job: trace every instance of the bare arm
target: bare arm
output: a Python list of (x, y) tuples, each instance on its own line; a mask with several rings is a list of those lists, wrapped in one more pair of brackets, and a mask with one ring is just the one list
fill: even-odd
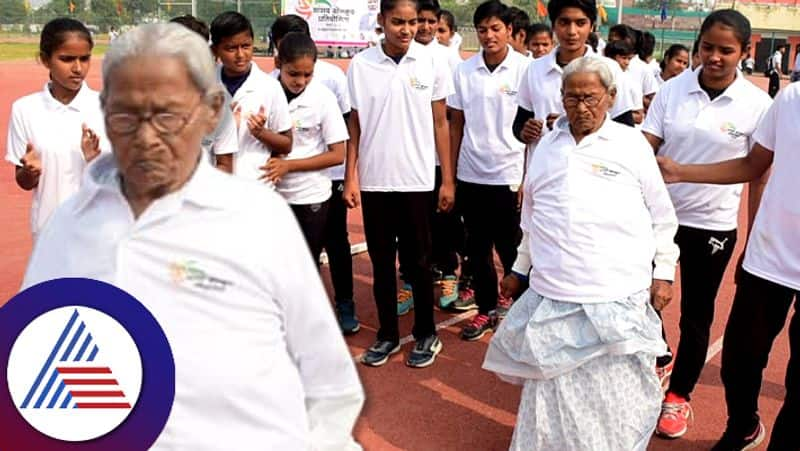
[(432, 106), (434, 126), (434, 135), (437, 153), (439, 157), (442, 177), (442, 183), (439, 192), (439, 209), (443, 211), (449, 211), (454, 206), (455, 188), (455, 174), (451, 152), (449, 130), (447, 119), (447, 109), (445, 99), (432, 102)]
[(744, 157), (711, 164), (681, 165), (666, 157), (657, 157), (666, 183), (682, 182), (695, 183), (724, 184), (733, 184), (753, 181), (762, 177), (770, 166), (773, 159), (773, 152), (757, 143), (749, 153)]
[(282, 132), (274, 132), (266, 128), (263, 128), (258, 132), (253, 135), (263, 144), (269, 148), (273, 156), (286, 155), (292, 150), (292, 132), (289, 130)]
[(463, 111), (461, 110), (451, 108), (450, 111), (449, 131), (450, 137), (450, 149), (451, 161), (454, 167), (457, 167), (457, 164), (460, 152), (460, 148), (463, 137), (463, 132), (465, 120)]
[(357, 176), (357, 167), (359, 154), (360, 134), (360, 124), (358, 112), (354, 109), (350, 113), (348, 120), (348, 130), (350, 138), (347, 142), (347, 149), (345, 163), (345, 176), (343, 198), (346, 204), (350, 208), (355, 208), (359, 206), (360, 202), (360, 189)]
[(643, 132), (643, 134), (653, 149), (654, 153), (656, 153), (657, 155), (659, 149), (663, 142), (663, 139), (660, 138), (652, 134), (647, 132)]
[(225, 154), (221, 155), (215, 155), (216, 161), (216, 167), (224, 172), (231, 174), (233, 173), (233, 154)]

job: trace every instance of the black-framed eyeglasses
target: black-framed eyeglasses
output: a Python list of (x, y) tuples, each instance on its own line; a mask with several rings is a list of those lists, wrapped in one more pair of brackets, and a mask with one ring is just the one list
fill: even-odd
[(583, 103), (585, 105), (589, 108), (593, 108), (599, 105), (606, 95), (605, 93), (599, 97), (594, 96), (590, 95), (580, 97), (574, 96), (563, 96), (563, 103), (565, 108), (572, 108), (577, 107), (579, 103)]
[(135, 133), (139, 128), (143, 122), (149, 122), (159, 134), (178, 134), (191, 121), (192, 117), (199, 106), (203, 103), (201, 98), (187, 113), (164, 112), (140, 114), (130, 113), (110, 113), (105, 116), (107, 130), (117, 134), (124, 135)]

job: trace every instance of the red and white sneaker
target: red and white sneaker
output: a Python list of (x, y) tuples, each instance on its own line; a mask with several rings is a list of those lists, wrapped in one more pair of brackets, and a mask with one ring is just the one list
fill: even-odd
[(693, 418), (693, 413), (690, 404), (685, 398), (670, 392), (668, 392), (662, 404), (662, 408), (655, 432), (660, 436), (672, 439), (679, 438), (687, 432), (689, 420)]

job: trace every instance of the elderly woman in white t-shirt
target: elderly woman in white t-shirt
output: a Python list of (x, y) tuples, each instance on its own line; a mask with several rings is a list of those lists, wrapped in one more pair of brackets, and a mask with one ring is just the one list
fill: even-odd
[(61, 277), (85, 277), (112, 283), (129, 292), (151, 311), (167, 335), (175, 362), (175, 398), (168, 421), (151, 450), (220, 450), (224, 449), (325, 450), (335, 451), (360, 449), (350, 434), (363, 402), (362, 387), (296, 220), (283, 199), (263, 184), (233, 177), (213, 168), (202, 154), (202, 138), (215, 129), (225, 103), (207, 43), (199, 35), (177, 24), (144, 25), (119, 37), (104, 57), (101, 102), (113, 155), (100, 156), (90, 167), (80, 190), (56, 211), (38, 238), (22, 287)]
[(529, 276), (530, 287), (514, 305), (491, 342), (483, 367), (497, 373), (502, 379), (524, 385), (511, 450), (645, 450), (658, 417), (661, 398), (660, 384), (654, 370), (655, 358), (666, 350), (661, 334), (661, 324), (656, 312), (670, 302), (678, 250), (673, 240), (678, 222), (649, 144), (637, 130), (611, 121), (608, 114), (616, 93), (613, 73), (603, 60), (586, 58), (573, 61), (564, 69), (562, 95), (566, 115), (555, 122), (553, 131), (543, 137), (533, 154), (524, 185), (522, 224), (524, 236), (513, 272), (503, 282), (504, 293), (511, 296)]

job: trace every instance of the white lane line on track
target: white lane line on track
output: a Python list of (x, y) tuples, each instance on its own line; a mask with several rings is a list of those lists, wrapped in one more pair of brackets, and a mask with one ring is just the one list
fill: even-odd
[(723, 336), (720, 336), (716, 341), (709, 346), (705, 362), (707, 363), (718, 354), (722, 350), (723, 344)]

